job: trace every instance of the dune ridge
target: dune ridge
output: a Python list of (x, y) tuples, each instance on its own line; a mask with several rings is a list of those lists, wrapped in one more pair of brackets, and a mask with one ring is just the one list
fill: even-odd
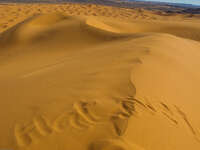
[[(198, 150), (200, 146), (200, 121), (198, 117), (200, 74), (199, 70), (200, 44), (199, 22), (195, 17), (189, 19), (183, 15), (162, 16), (146, 10), (135, 10), (94, 5), (65, 4), (61, 5), (13, 4), (6, 7), (0, 7), (3, 10), (11, 8), (16, 16), (16, 11), (20, 14), (14, 22), (7, 24), (6, 28), (1, 29), (0, 40), (0, 77), (1, 105), (0, 118), (4, 118), (0, 125), (0, 148), (9, 148), (23, 150), (65, 149), (88, 150), (156, 150), (189, 149)], [(1, 22), (6, 20), (0, 18)]]

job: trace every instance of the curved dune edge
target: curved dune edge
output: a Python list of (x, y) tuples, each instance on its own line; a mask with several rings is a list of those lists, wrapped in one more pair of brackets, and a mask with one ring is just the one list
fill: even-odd
[(120, 20), (101, 17), (87, 17), (79, 16), (73, 17), (60, 13), (43, 15), (38, 15), (19, 24), (1, 34), (0, 43), (0, 55), (1, 59), (0, 66), (0, 88), (2, 101), (0, 101), (1, 110), (0, 117), (7, 116), (0, 126), (0, 146), (16, 149), (28, 149), (32, 150), (51, 149), (101, 150), (105, 149), (114, 150), (127, 150), (131, 149), (140, 150), (180, 149), (184, 150), (189, 149), (198, 150), (200, 146), (199, 139), (200, 135), (198, 115), (199, 111), (198, 107), (200, 74), (199, 68), (200, 45), (198, 41), (199, 35), (197, 31), (199, 28), (196, 23), (185, 23), (180, 27), (187, 30), (178, 30), (179, 25), (171, 23), (143, 21), (134, 22), (130, 21), (119, 23)]
[[(129, 34), (121, 33), (117, 32), (120, 30), (116, 29), (112, 28), (112, 27), (101, 22), (96, 19), (90, 18), (87, 19), (82, 17), (73, 17), (64, 15), (60, 13), (52, 13), (54, 14), (39, 15), (29, 18), (23, 22), (15, 26), (1, 34), (1, 36), (0, 41), (2, 46), (11, 46), (6, 44), (10, 41), (11, 45), (15, 44), (15, 46), (20, 44), (24, 44), (32, 42), (38, 42), (44, 39), (44, 40), (51, 39), (51, 37), (47, 36), (55, 33), (55, 37), (60, 35), (58, 34), (65, 34), (61, 33), (63, 30), (66, 34), (66, 38), (71, 38), (67, 34), (72, 34), (75, 36), (68, 40), (80, 40), (80, 37), (79, 32), (80, 32), (92, 40), (93, 39), (104, 41), (107, 41), (120, 38), (127, 38), (131, 35)], [(74, 31), (72, 30), (77, 30), (73, 33)]]

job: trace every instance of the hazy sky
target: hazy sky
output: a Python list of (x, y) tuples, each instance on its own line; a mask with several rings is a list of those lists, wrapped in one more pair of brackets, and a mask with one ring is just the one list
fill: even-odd
[(144, 0), (147, 1), (154, 1), (167, 2), (178, 3), (182, 3), (191, 4), (200, 5), (200, 0)]

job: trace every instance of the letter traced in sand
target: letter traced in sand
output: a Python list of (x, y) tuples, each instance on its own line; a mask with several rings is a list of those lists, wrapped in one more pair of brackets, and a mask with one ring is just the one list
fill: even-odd
[(121, 118), (117, 116), (113, 116), (112, 118), (111, 116), (111, 120), (113, 124), (115, 131), (118, 136), (121, 136), (125, 134), (123, 133), (125, 133), (128, 126), (128, 118)]
[(181, 116), (185, 122), (186, 124), (194, 135), (196, 135), (196, 132), (194, 128), (188, 119), (186, 115), (180, 108), (175, 105), (175, 107), (177, 110), (177, 111)]
[(96, 123), (98, 119), (94, 117), (94, 116), (90, 110), (89, 107), (90, 104), (86, 102), (82, 101), (78, 102), (75, 102), (73, 106), (74, 110), (71, 115), (70, 120), (71, 125), (76, 128), (78, 129), (87, 128), (91, 126), (95, 125), (95, 123)]
[(45, 136), (51, 133), (52, 131), (50, 127), (48, 125), (44, 116), (39, 116), (35, 118), (34, 118), (33, 122), (27, 125), (18, 125), (18, 123), (15, 127), (15, 134), (16, 140), (19, 146), (26, 146), (31, 144), (33, 140), (36, 140), (42, 136)]

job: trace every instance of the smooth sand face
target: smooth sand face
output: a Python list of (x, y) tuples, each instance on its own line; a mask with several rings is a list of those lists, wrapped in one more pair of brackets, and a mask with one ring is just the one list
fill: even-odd
[(92, 5), (64, 4), (60, 5), (40, 4), (11, 4), (0, 6), (0, 95), (0, 119), (0, 149), (61, 150), (65, 149), (84, 150), (190, 150), (200, 150), (200, 122), (199, 115), (200, 97), (199, 93), (200, 85), (200, 42), (200, 23), (197, 16), (190, 18), (186, 15), (175, 14), (171, 15), (160, 15), (160, 13), (143, 10), (134, 10)]

